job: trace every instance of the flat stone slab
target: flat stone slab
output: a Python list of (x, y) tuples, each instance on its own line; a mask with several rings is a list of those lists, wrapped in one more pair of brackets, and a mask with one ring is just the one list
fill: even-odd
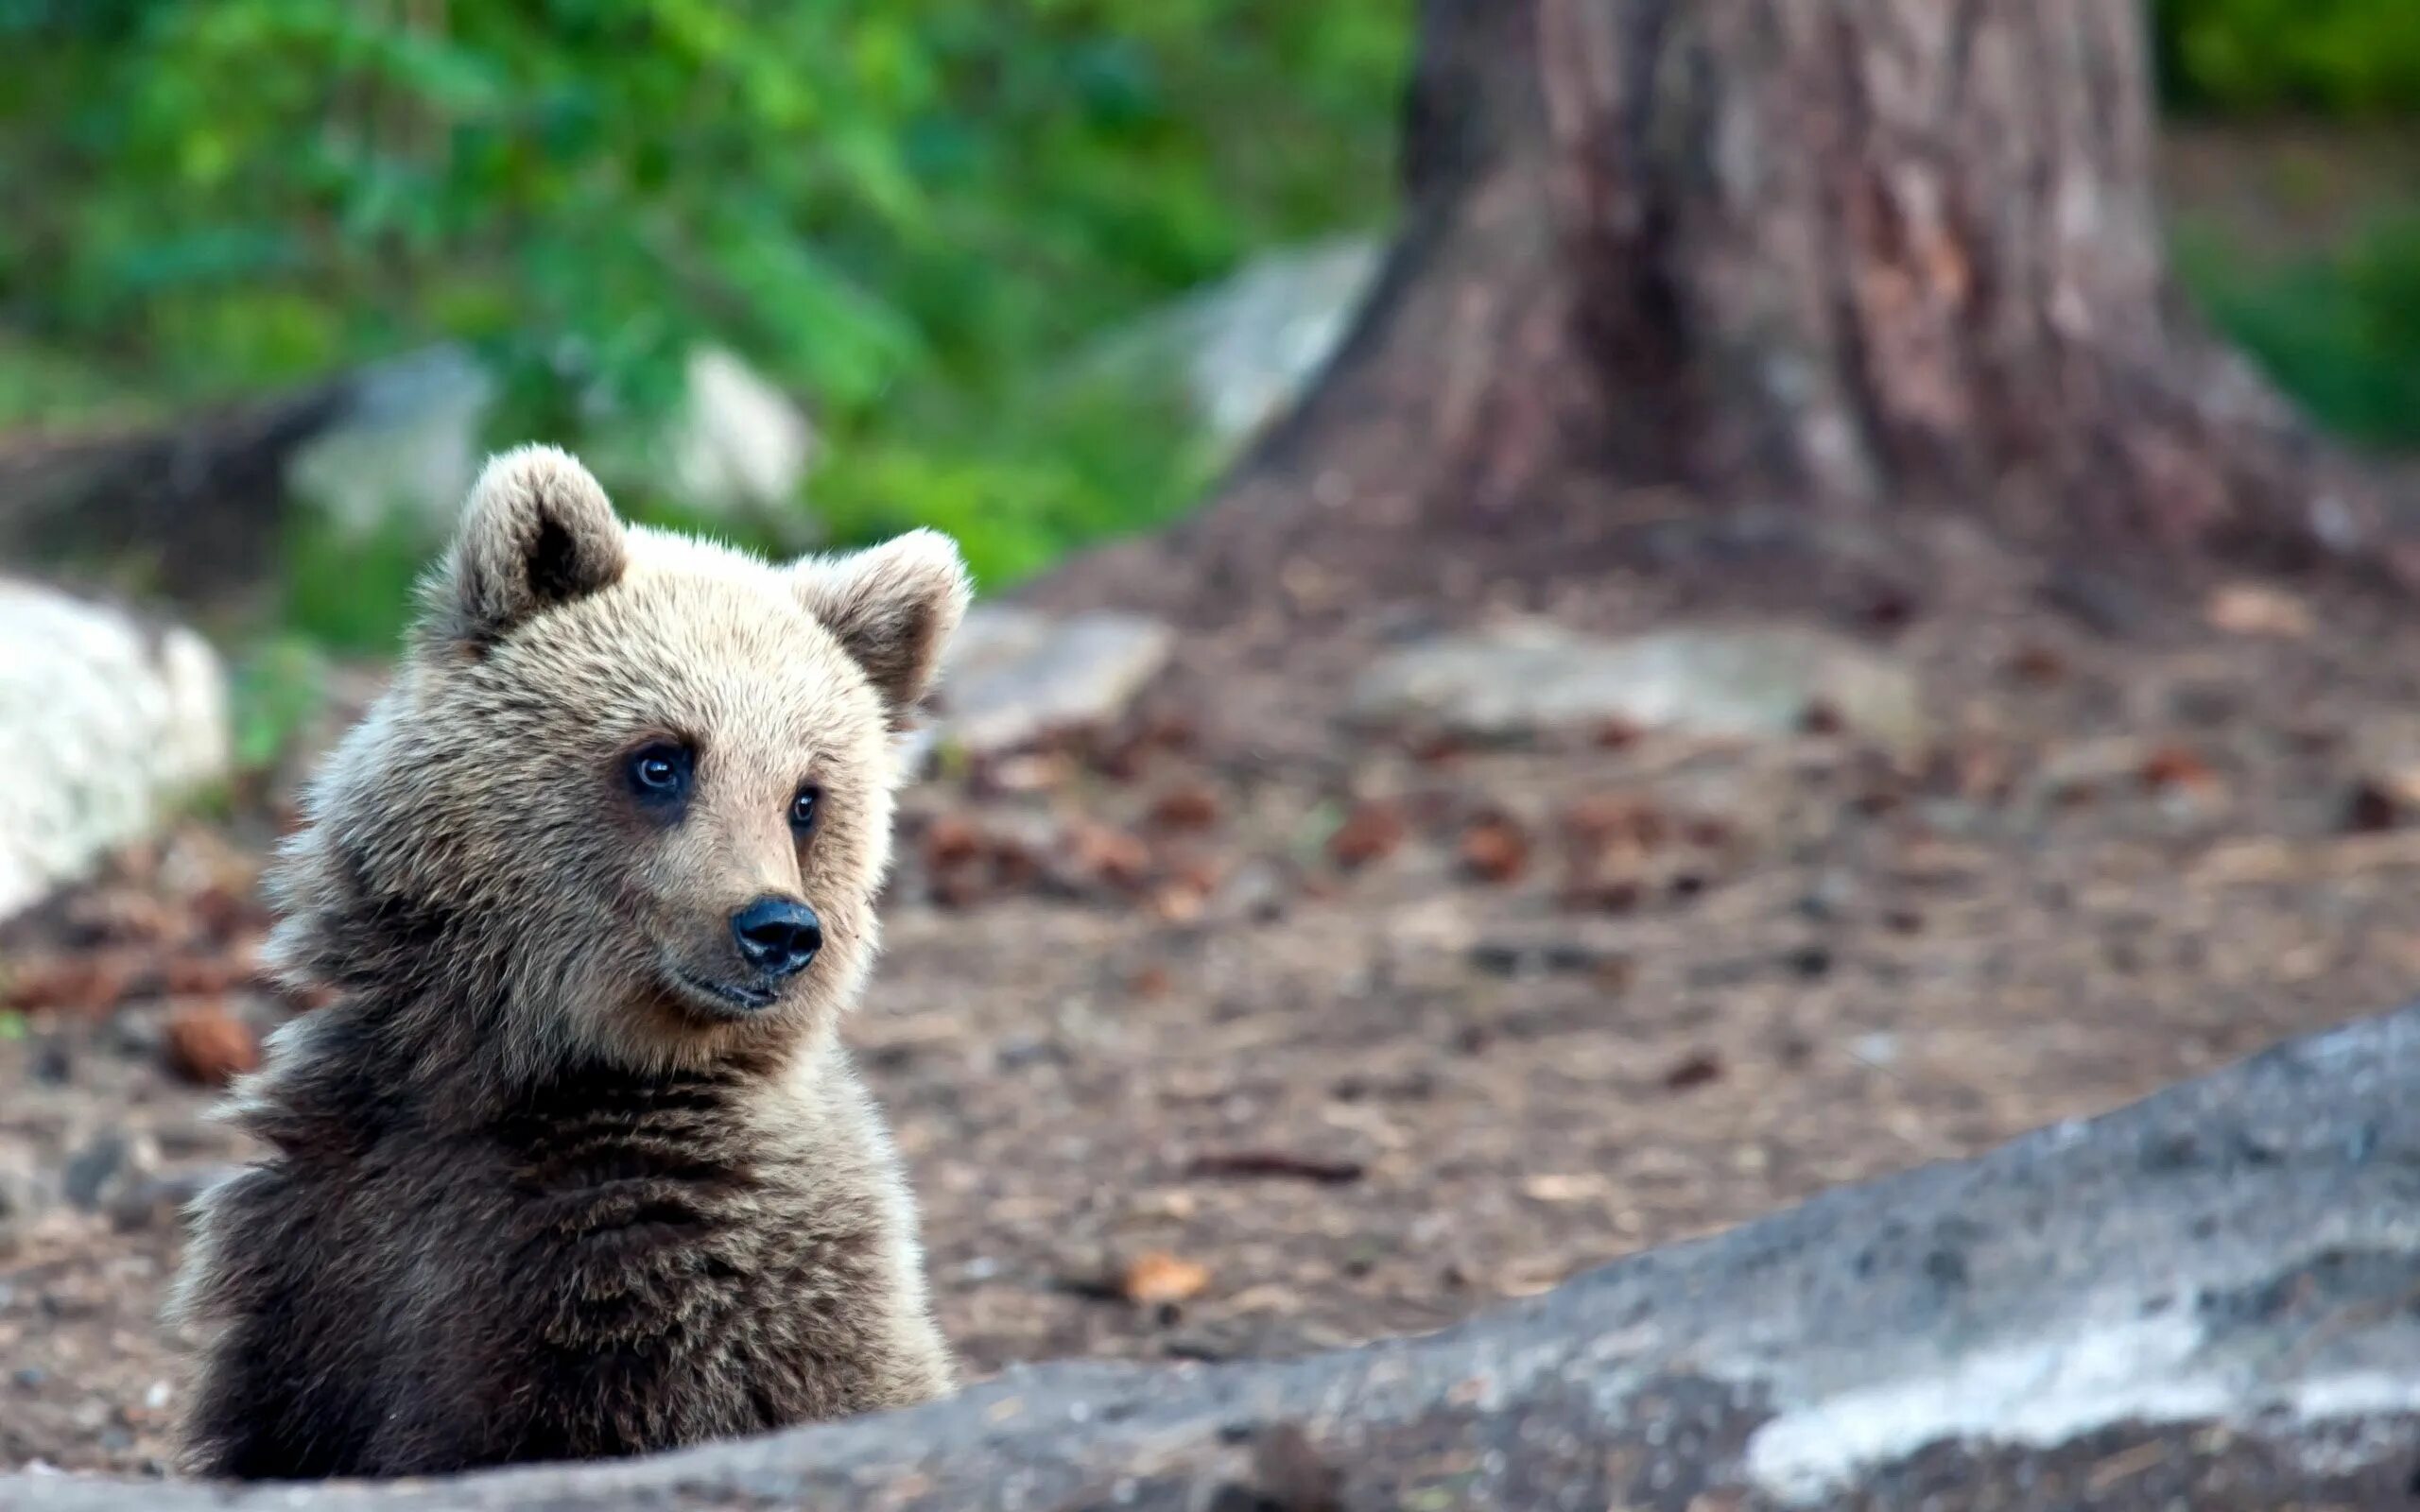
[(179, 799), (227, 775), (232, 754), (226, 679), (218, 658), (199, 636), (180, 627), (147, 622), (128, 611), (27, 581), (0, 578), (0, 745), (9, 775), (0, 783), (0, 919), (13, 915), (86, 873), (102, 856), (150, 833)]
[(1367, 667), (1351, 693), (1351, 713), (1369, 723), (1421, 722), (1480, 738), (1504, 739), (1617, 724), (1720, 737), (1768, 738), (1802, 730), (1819, 707), (1858, 733), (1893, 745), (1916, 741), (1926, 724), (1913, 675), (1896, 663), (1853, 642), (1801, 627), (1691, 627), (1612, 641), (1581, 636), (1547, 625), (1524, 625), (1424, 641), (1392, 653)]
[(1437, 1335), (1295, 1360), (1155, 1369), (1075, 1363), (1023, 1369), (932, 1406), (632, 1461), (525, 1469), (441, 1482), (242, 1488), (0, 1476), (0, 1504), (17, 1512), (260, 1512), (819, 1507), (1016, 1512), (1622, 1508), (1645, 1512), (1749, 1512), (1788, 1508), (2276, 1512), (2279, 1508), (2402, 1506), (2420, 1458), (2420, 1006), (2285, 1046), (2102, 1119), (2049, 1127), (1985, 1157), (1841, 1190), (1719, 1237), (1634, 1256)]
[(1166, 664), (1175, 641), (1171, 627), (1154, 619), (1108, 611), (1058, 617), (1013, 606), (981, 605), (969, 611), (947, 658), (928, 739), (981, 754), (1023, 745), (1056, 730), (1114, 719)]

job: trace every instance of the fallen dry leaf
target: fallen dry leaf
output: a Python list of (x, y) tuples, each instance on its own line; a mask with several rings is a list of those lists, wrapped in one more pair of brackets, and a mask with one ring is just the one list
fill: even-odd
[(2009, 671), (2015, 679), (2023, 683), (2038, 686), (2048, 685), (2062, 680), (2067, 670), (2066, 661), (2055, 649), (2037, 644), (2029, 644), (2015, 652), (2009, 662)]
[(1182, 882), (1169, 882), (1153, 890), (1150, 900), (1150, 908), (1154, 917), (1165, 922), (1175, 924), (1189, 923), (1199, 919), (1206, 909), (1206, 897), (1203, 892)]
[(1559, 894), (1559, 905), (1567, 912), (1619, 914), (1634, 910), (1643, 899), (1645, 890), (1642, 882), (1635, 876), (1601, 877), (1589, 870), (1575, 873)]
[(1723, 1061), (1711, 1050), (1699, 1050), (1685, 1057), (1666, 1071), (1662, 1079), (1665, 1089), (1675, 1091), (1687, 1091), (1709, 1084), (1721, 1078), (1724, 1073)]
[(991, 890), (987, 881), (967, 868), (954, 868), (934, 879), (929, 891), (929, 899), (938, 907), (955, 910), (966, 909), (981, 902)]
[(1407, 750), (1413, 760), (1423, 765), (1433, 766), (1451, 765), (1468, 752), (1468, 743), (1458, 735), (1441, 731), (1420, 731), (1410, 736), (1407, 742)]
[(1063, 785), (1073, 776), (1074, 763), (1063, 752), (1040, 751), (1011, 754), (977, 766), (975, 786), (981, 792), (1007, 795), (1046, 792)]
[(207, 1006), (181, 1010), (168, 1021), (165, 1033), (165, 1049), (169, 1064), (179, 1074), (199, 1085), (220, 1088), (238, 1075), (256, 1069), (260, 1060), (259, 1043), (249, 1027), (220, 1007)]
[(1150, 851), (1142, 840), (1132, 833), (1097, 822), (1080, 820), (1070, 823), (1062, 833), (1062, 845), (1076, 872), (1124, 889), (1141, 885), (1150, 870)]
[(236, 951), (215, 954), (191, 954), (175, 956), (165, 961), (162, 975), (162, 988), (166, 995), (178, 997), (216, 996), (254, 983), (259, 975), (259, 961), (251, 951)]
[(0, 1005), (25, 1011), (46, 1009), (94, 1012), (110, 1009), (128, 1000), (156, 990), (159, 973), (147, 954), (125, 949), (17, 957), (8, 963)]
[(68, 898), (60, 911), (65, 936), (71, 942), (96, 944), (160, 944), (168, 942), (189, 920), (178, 919), (162, 900), (137, 888), (102, 886)]
[(1601, 721), (1596, 728), (1594, 742), (1599, 748), (1609, 750), (1625, 750), (1636, 745), (1643, 738), (1644, 730), (1634, 723), (1617, 718)]
[(2282, 591), (2256, 584), (2238, 583), (2216, 590), (2205, 603), (2205, 619), (2215, 628), (2230, 634), (2284, 639), (2306, 639), (2316, 629), (2315, 616), (2304, 601)]
[(2182, 746), (2169, 745), (2154, 749), (2140, 765), (2137, 775), (2143, 786), (2151, 790), (2185, 789), (2211, 793), (2223, 785), (2219, 774), (2197, 753)]
[(1144, 1306), (1184, 1302), (1200, 1295), (1209, 1285), (1210, 1274), (1206, 1267), (1164, 1251), (1149, 1251), (1137, 1257), (1124, 1270), (1120, 1284), (1121, 1295), (1128, 1300)]
[(1682, 828), (1686, 843), (1696, 848), (1717, 850), (1728, 847), (1734, 838), (1734, 828), (1728, 821), (1714, 816), (1697, 816), (1689, 818)]
[(1345, 869), (1357, 869), (1385, 858), (1402, 846), (1408, 828), (1397, 805), (1381, 800), (1369, 800), (1356, 806), (1327, 841), (1329, 858)]
[(1196, 782), (1174, 787), (1163, 793), (1151, 805), (1149, 815), (1150, 823), (1169, 830), (1202, 830), (1214, 826), (1220, 816), (1221, 807), (1218, 793), (1205, 783)]
[(1194, 855), (1175, 861), (1170, 868), (1171, 880), (1178, 885), (1205, 897), (1215, 892), (1226, 879), (1227, 868), (1217, 856)]
[(1671, 825), (1665, 812), (1651, 800), (1631, 795), (1602, 794), (1577, 799), (1560, 812), (1554, 826), (1577, 849), (1598, 849), (1623, 844), (1644, 850), (1652, 850), (1668, 840)]
[(1011, 890), (1022, 890), (1033, 886), (1046, 871), (1044, 858), (1037, 854), (1033, 847), (1021, 838), (1008, 835), (998, 835), (992, 838), (987, 848), (993, 880), (1000, 886)]
[(2371, 773), (2366, 781), (2405, 811), (2420, 810), (2420, 766), (2407, 766)]
[(1517, 880), (1528, 865), (1530, 843), (1526, 833), (1509, 816), (1494, 815), (1478, 819), (1464, 832), (1459, 852), (1464, 871), (1489, 884), (1501, 885)]
[(936, 868), (960, 864), (980, 855), (985, 848), (983, 833), (971, 821), (957, 815), (944, 815), (935, 817), (925, 828), (920, 843), (925, 864)]
[(1547, 1268), (1533, 1266), (1508, 1268), (1499, 1274), (1495, 1285), (1496, 1292), (1507, 1297), (1517, 1298), (1541, 1295), (1555, 1288), (1565, 1279), (1565, 1272), (1560, 1268)]
[(1606, 1177), (1595, 1173), (1545, 1173), (1527, 1177), (1522, 1183), (1523, 1194), (1534, 1200), (1558, 1204), (1592, 1200), (1607, 1194), (1612, 1190)]
[(1141, 1193), (1131, 1201), (1125, 1216), (1127, 1220), (1139, 1223), (1191, 1220), (1199, 1211), (1200, 1202), (1194, 1194), (1181, 1190)]
[(2356, 785), (2346, 800), (2342, 818), (2342, 828), (2348, 832), (2359, 833), (2377, 833), (2397, 828), (2407, 807), (2395, 791), (2373, 779), (2364, 779)]

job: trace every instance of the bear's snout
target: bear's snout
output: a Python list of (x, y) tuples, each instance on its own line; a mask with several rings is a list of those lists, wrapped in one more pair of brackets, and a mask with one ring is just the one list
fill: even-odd
[(785, 980), (806, 968), (822, 945), (822, 931), (817, 914), (802, 901), (777, 896), (762, 897), (732, 916), (730, 925), (741, 956), (771, 981)]

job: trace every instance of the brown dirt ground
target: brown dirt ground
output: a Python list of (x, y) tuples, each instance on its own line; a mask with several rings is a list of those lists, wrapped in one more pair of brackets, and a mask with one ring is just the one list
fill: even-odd
[[(1507, 749), (1458, 749), (1414, 731), (1352, 732), (1327, 713), (1342, 677), (1408, 617), (1363, 614), (1309, 637), (1197, 638), (1127, 726), (932, 782), (910, 797), (886, 965), (852, 1033), (918, 1180), (942, 1320), (975, 1372), (1063, 1354), (1212, 1358), (1295, 1351), (1431, 1327), (1633, 1250), (1731, 1225), (1834, 1184), (1981, 1150), (2034, 1125), (2095, 1113), (2291, 1035), (2396, 1003), (2419, 976), (2420, 627), (2347, 589), (2286, 587), (2308, 627), (2267, 599), (2213, 600), (2218, 586), (2041, 577), (1969, 542), (1897, 578), (1922, 588), (1799, 595), (1789, 609), (1884, 644), (1922, 675), (1938, 727), (1929, 749), (1896, 757), (1824, 723), (1782, 743), (1734, 747), (1613, 730)], [(258, 919), (248, 842), (199, 829), (0, 937), (24, 1016), (0, 1046), (0, 1160), (78, 1177), (89, 1200), (18, 1224), (0, 1246), (0, 1467), (156, 1468), (181, 1382), (176, 1343), (155, 1323), (191, 1174), (242, 1153), (199, 1118), (212, 1095), (169, 1070), (172, 1016), (216, 1008), (259, 1030), (289, 1009), (239, 981)], [(1702, 609), (1685, 573), (1616, 572), (1550, 606), (1571, 623), (1618, 629)]]

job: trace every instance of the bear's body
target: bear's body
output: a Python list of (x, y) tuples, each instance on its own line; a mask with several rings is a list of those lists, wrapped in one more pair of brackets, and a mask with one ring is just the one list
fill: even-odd
[(338, 1000), (282, 1030), (266, 1069), (239, 1090), (235, 1116), (274, 1153), (204, 1196), (179, 1295), (182, 1314), (213, 1332), (185, 1425), (188, 1469), (243, 1479), (432, 1473), (507, 1462), (633, 1453), (929, 1399), (950, 1388), (949, 1358), (929, 1315), (911, 1200), (886, 1132), (837, 1040), (836, 1022), (860, 990), (877, 942), (872, 902), (889, 860), (894, 731), (923, 693), (967, 595), (955, 548), (925, 532), (856, 556), (777, 567), (708, 544), (621, 526), (588, 475), (561, 453), (529, 448), (491, 464), (395, 685), (331, 759), (273, 880), (285, 915), (272, 953), (292, 980), (335, 987)]

